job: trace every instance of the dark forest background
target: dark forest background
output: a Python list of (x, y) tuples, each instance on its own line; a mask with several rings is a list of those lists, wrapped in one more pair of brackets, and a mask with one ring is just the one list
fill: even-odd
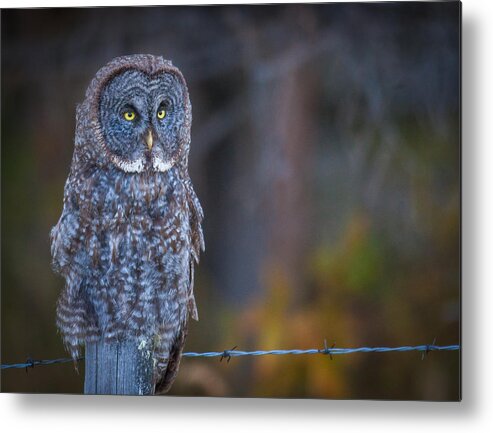
[[(459, 2), (358, 4), (2, 10), (1, 103), (1, 272), (1, 363), (23, 362), (26, 358), (47, 359), (66, 356), (55, 326), (55, 304), (63, 282), (50, 269), (49, 232), (61, 213), (63, 188), (72, 155), (76, 103), (82, 101), (86, 88), (97, 69), (116, 56), (140, 52), (163, 55), (179, 67), (188, 81), (193, 107), (192, 146), (189, 171), (205, 211), (206, 251), (195, 276), (200, 322), (191, 324), (187, 351), (219, 351), (237, 346), (241, 350), (292, 348), (322, 348), (324, 339), (340, 347), (432, 344), (457, 344), (460, 340), (460, 10)], [(456, 400), (460, 392), (460, 359), (459, 352), (431, 353), (423, 360), (418, 352), (405, 353), (322, 356), (235, 358), (228, 363), (212, 359), (184, 359), (172, 395)], [(2, 392), (82, 393), (85, 364), (81, 363), (78, 375), (71, 364), (2, 371)]]

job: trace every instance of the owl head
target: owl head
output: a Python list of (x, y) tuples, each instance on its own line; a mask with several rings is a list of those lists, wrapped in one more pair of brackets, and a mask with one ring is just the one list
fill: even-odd
[(165, 172), (177, 164), (186, 164), (190, 142), (191, 108), (187, 87), (183, 75), (171, 62), (157, 56), (149, 55), (132, 55), (114, 59), (98, 71), (86, 92), (86, 98), (77, 111), (77, 135), (84, 138), (75, 144), (83, 148), (82, 157), (105, 167), (110, 166), (128, 173), (138, 173), (146, 171)]

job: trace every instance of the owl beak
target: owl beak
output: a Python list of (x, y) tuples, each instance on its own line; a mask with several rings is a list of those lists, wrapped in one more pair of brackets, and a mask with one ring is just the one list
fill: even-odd
[(153, 137), (150, 128), (147, 134), (145, 139), (148, 149), (151, 150), (153, 146)]

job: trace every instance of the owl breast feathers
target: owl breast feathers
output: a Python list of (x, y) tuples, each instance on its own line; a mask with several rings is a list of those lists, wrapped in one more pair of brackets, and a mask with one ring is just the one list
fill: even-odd
[(66, 346), (73, 358), (80, 357), (80, 347), (87, 343), (101, 340), (114, 341), (134, 339), (137, 343), (152, 341), (155, 363), (154, 379), (157, 391), (167, 390), (176, 375), (187, 330), (188, 317), (198, 319), (193, 290), (193, 270), (204, 244), (201, 226), (203, 213), (188, 174), (188, 156), (190, 143), (191, 107), (187, 87), (181, 72), (168, 61), (151, 55), (136, 55), (117, 58), (98, 71), (87, 90), (84, 102), (77, 107), (75, 146), (70, 172), (65, 185), (62, 216), (51, 232), (51, 247), (54, 269), (64, 277), (66, 283), (57, 304), (57, 323)]

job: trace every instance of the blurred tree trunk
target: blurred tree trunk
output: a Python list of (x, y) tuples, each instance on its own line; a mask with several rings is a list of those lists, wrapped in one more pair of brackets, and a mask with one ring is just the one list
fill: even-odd
[[(318, 95), (317, 72), (310, 63), (310, 16), (291, 14), (290, 20), (303, 22), (302, 26), (308, 27), (307, 34), (300, 40), (299, 35), (289, 35), (284, 27), (276, 37), (243, 16), (232, 17), (233, 27), (243, 47), (243, 67), (246, 73), (245, 115), (247, 119), (232, 165), (229, 169), (235, 173), (235, 183), (231, 186), (226, 221), (231, 221), (223, 226), (223, 234), (229, 241), (228, 255), (224, 259), (225, 286), (234, 300), (241, 302), (273, 283), (272, 278), (279, 278), (288, 283), (290, 289), (301, 290), (304, 284), (302, 272), (307, 245), (306, 226), (310, 220), (310, 202), (311, 178), (307, 178), (317, 133), (315, 113)], [(234, 229), (238, 227), (245, 227), (240, 231)]]
[(257, 125), (256, 132), (262, 151), (263, 167), (265, 171), (262, 175), (267, 187), (263, 189), (265, 210), (269, 216), (268, 227), (267, 263), (272, 269), (267, 271), (269, 277), (272, 270), (279, 272), (283, 280), (289, 283), (290, 288), (299, 291), (305, 285), (301, 271), (305, 266), (304, 260), (308, 241), (306, 228), (310, 220), (310, 200), (311, 179), (307, 177), (315, 141), (314, 112), (313, 108), (316, 97), (315, 72), (308, 67), (300, 67), (287, 72), (282, 70), (277, 71), (277, 77), (270, 83), (261, 83), (257, 93), (268, 93), (260, 87), (271, 87), (270, 101), (265, 101), (265, 105), (271, 113), (272, 122)]

